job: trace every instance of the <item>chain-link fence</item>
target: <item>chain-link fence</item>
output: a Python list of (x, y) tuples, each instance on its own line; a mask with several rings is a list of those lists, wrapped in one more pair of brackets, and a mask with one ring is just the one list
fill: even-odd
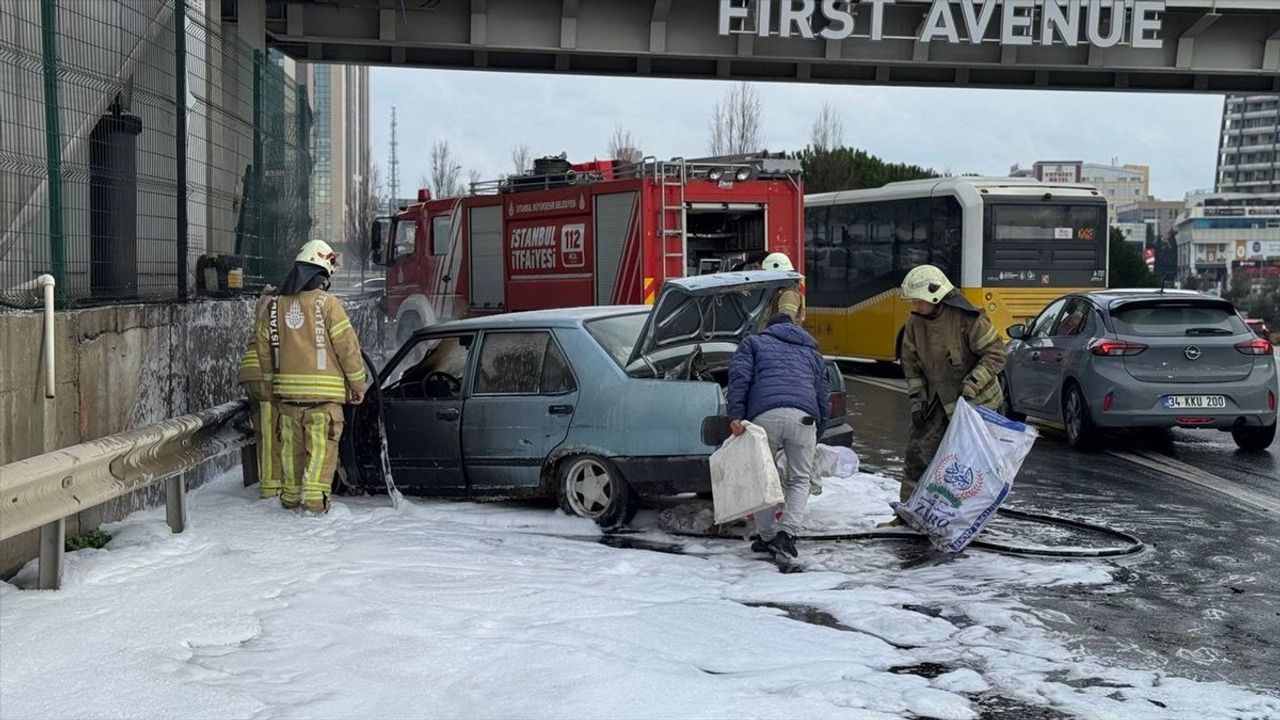
[(239, 39), (235, 25), (220, 23), (221, 2), (209, 0), (7, 0), (0, 4), (0, 278), (0, 303), (29, 306), (34, 295), (22, 287), (41, 273), (53, 274), (64, 305), (167, 300), (248, 290), (282, 274), (308, 234), (311, 114), (306, 89), (295, 80), (292, 60), (252, 49)]

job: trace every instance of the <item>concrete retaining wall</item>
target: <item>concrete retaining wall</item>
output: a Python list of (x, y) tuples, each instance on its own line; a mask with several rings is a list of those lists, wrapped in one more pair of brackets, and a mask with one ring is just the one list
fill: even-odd
[[(56, 317), (57, 399), (45, 401), (42, 350), (42, 316), (36, 312), (0, 314), (0, 465), (227, 402), (243, 395), (234, 378), (246, 342), (254, 301), (246, 300), (205, 301), (179, 305), (133, 305), (60, 312)], [(163, 501), (163, 484), (156, 485), (68, 519), (68, 537)], [(359, 300), (346, 303), (354, 326), (371, 355), (382, 353), (378, 305), (373, 301)], [(7, 577), (37, 553), (35, 532), (0, 543), (0, 577)], [(233, 454), (187, 474), (188, 487), (196, 487), (239, 461)]]

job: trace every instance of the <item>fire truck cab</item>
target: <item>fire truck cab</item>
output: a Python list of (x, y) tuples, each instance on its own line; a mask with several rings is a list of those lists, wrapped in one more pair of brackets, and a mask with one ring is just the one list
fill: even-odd
[(602, 160), (573, 166), (561, 158), (540, 158), (531, 174), (473, 185), (468, 196), (436, 199), (420, 190), (419, 202), (400, 208), (387, 225), (374, 227), (374, 257), (386, 267), (387, 314), (396, 321), (396, 337), (403, 341), (415, 330), (445, 321), (483, 314), (593, 305), (652, 303), (664, 279), (724, 271), (772, 251), (787, 253), (796, 267), (803, 267), (803, 193), (797, 161), (750, 156), (731, 159), (643, 161), (631, 165)]

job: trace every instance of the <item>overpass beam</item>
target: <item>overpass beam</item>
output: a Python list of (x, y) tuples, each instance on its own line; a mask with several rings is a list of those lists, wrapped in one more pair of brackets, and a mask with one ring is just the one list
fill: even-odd
[(250, 49), (265, 52), (267, 48), (266, 41), (266, 7), (265, 0), (238, 0), (236, 7), (237, 27), (238, 37), (248, 45)]
[(667, 24), (671, 6), (671, 0), (654, 0), (650, 24), (650, 53), (666, 53)]
[(1179, 37), (1176, 59), (1176, 67), (1184, 69), (1191, 69), (1194, 55), (1195, 41), (1197, 37), (1221, 18), (1223, 14), (1215, 12), (1210, 12), (1202, 15)]
[(488, 17), (487, 4), (487, 0), (471, 0), (470, 44), (474, 45), (483, 46), (487, 44), (487, 23)]
[[(577, 35), (579, 0), (562, 0), (561, 19), (560, 48), (566, 50), (573, 50), (577, 48)], [(566, 69), (567, 67), (567, 56), (566, 58)]]
[[(1262, 65), (1262, 70), (1277, 73), (1277, 84), (1280, 84), (1280, 31), (1277, 31), (1265, 41), (1264, 57)], [(1280, 91), (1280, 86), (1274, 89)]]

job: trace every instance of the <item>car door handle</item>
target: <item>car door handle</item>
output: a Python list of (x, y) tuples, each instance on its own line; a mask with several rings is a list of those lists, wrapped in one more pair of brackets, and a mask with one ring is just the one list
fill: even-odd
[(1039, 351), (1033, 351), (1031, 354), (1031, 360), (1036, 361), (1040, 360), (1041, 354)]
[(441, 410), (436, 413), (437, 419), (448, 421), (455, 421), (459, 419), (460, 413), (458, 409), (452, 408)]
[(551, 405), (548, 409), (549, 414), (554, 415), (571, 415), (574, 410), (574, 405), (560, 404), (562, 405)]

